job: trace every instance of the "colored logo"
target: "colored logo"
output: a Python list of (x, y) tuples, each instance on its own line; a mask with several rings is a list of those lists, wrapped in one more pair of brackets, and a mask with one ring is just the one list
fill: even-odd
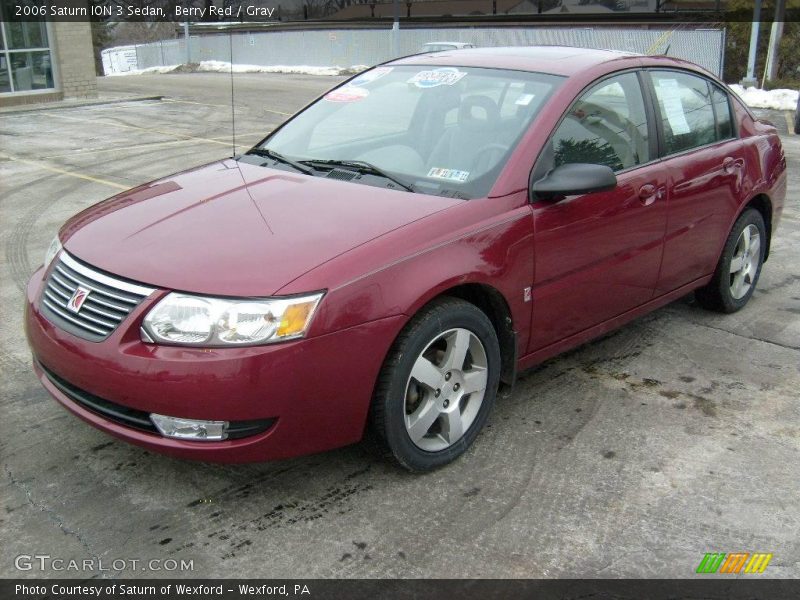
[(79, 286), (72, 295), (69, 300), (66, 308), (70, 311), (77, 314), (79, 312), (90, 293), (90, 290)]
[(706, 553), (697, 568), (695, 573), (702, 574), (712, 574), (716, 573), (725, 574), (736, 574), (745, 573), (750, 574), (763, 573), (774, 555), (771, 553), (754, 553), (740, 552), (738, 553)]
[(419, 88), (423, 89), (437, 87), (443, 85), (452, 86), (468, 74), (460, 71), (456, 68), (448, 67), (443, 67), (432, 70), (425, 70), (418, 73), (411, 77), (407, 83), (412, 84)]

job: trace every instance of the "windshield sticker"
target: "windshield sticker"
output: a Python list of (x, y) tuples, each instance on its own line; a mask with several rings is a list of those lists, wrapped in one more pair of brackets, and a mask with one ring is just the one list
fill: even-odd
[(534, 94), (523, 94), (516, 100), (515, 104), (521, 106), (528, 106), (535, 96)]
[(439, 168), (431, 168), (426, 177), (433, 178), (444, 179), (450, 181), (454, 181), (462, 183), (468, 179), (470, 172), (458, 170)]
[(393, 67), (378, 67), (359, 75), (349, 82), (348, 86), (359, 86), (371, 83), (390, 73), (393, 69)]
[(330, 102), (343, 103), (355, 102), (365, 99), (369, 94), (369, 90), (359, 87), (348, 85), (334, 90), (325, 95), (324, 99)]
[(421, 71), (410, 78), (407, 83), (412, 84), (419, 88), (431, 88), (443, 85), (451, 86), (455, 84), (468, 74), (451, 67), (445, 67), (432, 70)]

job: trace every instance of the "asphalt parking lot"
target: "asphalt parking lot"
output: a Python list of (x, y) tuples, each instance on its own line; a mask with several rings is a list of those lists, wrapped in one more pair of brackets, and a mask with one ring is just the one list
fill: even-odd
[[(230, 80), (216, 73), (112, 78), (99, 83), (105, 94), (159, 94), (165, 99), (0, 115), (0, 365), (2, 369), (0, 427), (0, 531), (0, 576), (409, 577), (692, 577), (705, 552), (773, 552), (766, 576), (800, 578), (800, 136), (784, 135), (791, 182), (786, 209), (756, 293), (747, 308), (731, 317), (705, 312), (688, 297), (523, 375), (512, 393), (499, 400), (491, 423), (470, 452), (451, 466), (425, 476), (412, 476), (374, 457), (367, 446), (358, 445), (320, 455), (274, 463), (228, 466), (184, 462), (140, 450), (98, 432), (57, 406), (34, 378), (22, 329), (23, 288), (60, 224), (72, 214), (121, 190), (176, 171), (230, 155)], [(338, 79), (282, 75), (236, 75), (237, 149), (244, 149)], [(14, 557), (37, 554), (70, 560), (94, 559), (109, 570), (19, 572)], [(193, 561), (194, 571), (140, 571), (151, 558)], [(128, 560), (123, 569), (108, 568), (116, 558)]]

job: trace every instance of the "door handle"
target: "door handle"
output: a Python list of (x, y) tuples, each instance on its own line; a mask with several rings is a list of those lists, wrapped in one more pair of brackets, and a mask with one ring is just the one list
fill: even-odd
[(654, 202), (661, 194), (654, 184), (644, 184), (639, 190), (639, 198), (645, 206), (648, 206)]
[(723, 161), (723, 170), (727, 173), (731, 173), (740, 166), (738, 161), (731, 157), (726, 157)]

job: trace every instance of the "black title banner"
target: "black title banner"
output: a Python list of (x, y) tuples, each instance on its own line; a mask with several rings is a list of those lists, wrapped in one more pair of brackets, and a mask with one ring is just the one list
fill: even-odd
[(738, 576), (701, 578), (670, 580), (316, 580), (166, 580), (77, 580), (0, 580), (0, 597), (6, 600), (82, 600), (89, 599), (168, 600), (191, 599), (214, 600), (246, 600), (280, 598), (325, 600), (329, 599), (366, 600), (442, 599), (453, 600), (533, 599), (660, 600), (698, 599), (713, 600), (779, 600), (800, 598), (800, 580), (751, 579)]
[(58, 21), (161, 21), (185, 22), (278, 21), (281, 17), (279, 2), (271, 0), (1, 0), (4, 8), (4, 19), (11, 21), (30, 21), (35, 20)]
[[(1, 0), (4, 21), (144, 21), (226, 23), (302, 21), (305, 13), (300, 9), (291, 12), (277, 0)], [(439, 22), (516, 24), (525, 23), (561, 23), (594, 21), (601, 22), (705, 22), (712, 23), (753, 21), (753, 9), (743, 8), (741, 3), (731, 3), (726, 0), (703, 2), (660, 1), (655, 3), (627, 8), (627, 4), (618, 4), (623, 10), (608, 10), (606, 3), (596, 2), (597, 12), (591, 12), (591, 2), (579, 13), (538, 11), (536, 2), (529, 11), (511, 14), (493, 14), (492, 0), (486, 0), (487, 8), (485, 14), (451, 15), (452, 7), (448, 8), (448, 14), (415, 14), (414, 3), (401, 0), (401, 21), (412, 25)], [(361, 25), (373, 22), (377, 24), (392, 18), (341, 19), (333, 12), (322, 20), (334, 24), (357, 23)], [(785, 10), (784, 22), (800, 21), (800, 8), (791, 6)], [(772, 22), (774, 12), (765, 8), (758, 19), (764, 22)], [(550, 7), (550, 0), (542, 0), (541, 8)], [(391, 3), (391, 0), (383, 0), (380, 4)]]

